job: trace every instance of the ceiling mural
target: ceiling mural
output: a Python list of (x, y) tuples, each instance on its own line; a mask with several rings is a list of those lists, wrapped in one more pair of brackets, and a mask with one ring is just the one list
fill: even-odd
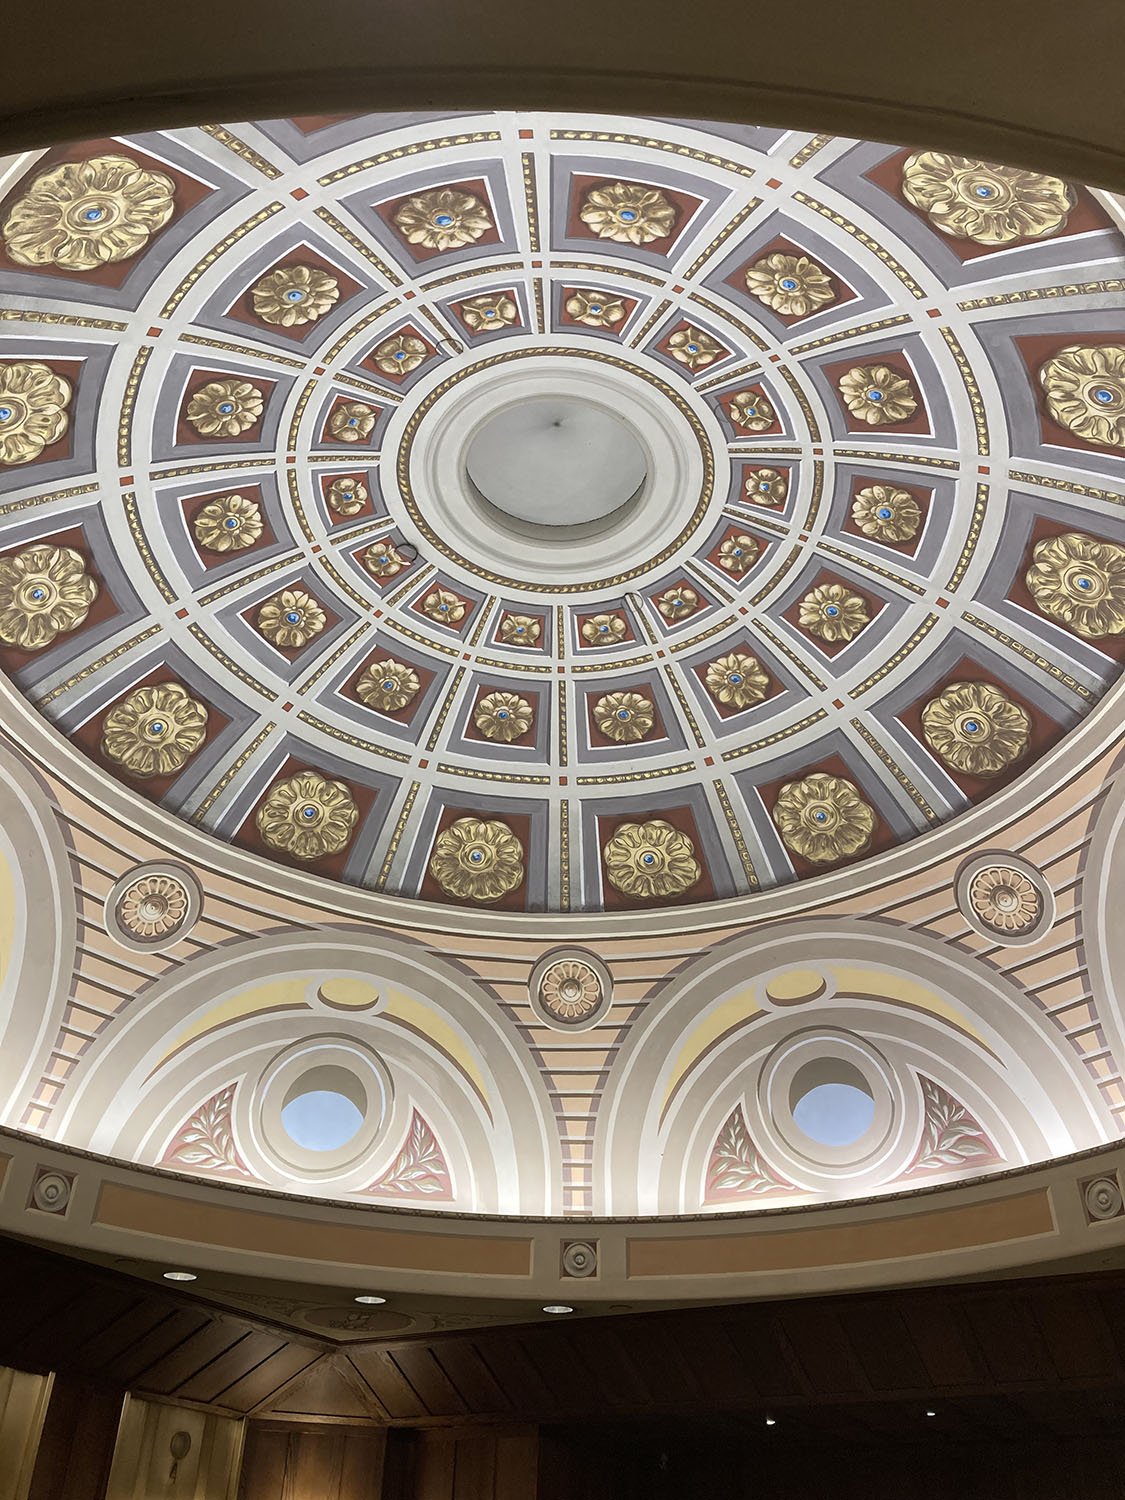
[[(933, 151), (702, 122), (494, 115), (336, 116), (192, 128), (68, 145), (0, 162), (0, 1130), (66, 1148), (79, 1184), (91, 1156), (173, 1177), (390, 1211), (554, 1217), (771, 1214), (1000, 1175), (1120, 1140), (1125, 1113), (1116, 911), (1124, 801), (1115, 722), (1125, 630), (1125, 249), (1120, 201), (1079, 184)], [(597, 1235), (573, 1263), (596, 1275)]]
[(196, 128), (72, 144), (6, 161), (0, 191), (0, 667), (61, 734), (111, 777), (217, 838), (301, 870), (390, 894), (503, 911), (628, 910), (720, 900), (828, 872), (921, 836), (1019, 777), (1087, 713), (1117, 676), (1125, 627), (1125, 323), (1120, 216), (1108, 196), (1043, 175), (930, 151), (695, 122), (491, 115), (438, 118), (331, 117)]

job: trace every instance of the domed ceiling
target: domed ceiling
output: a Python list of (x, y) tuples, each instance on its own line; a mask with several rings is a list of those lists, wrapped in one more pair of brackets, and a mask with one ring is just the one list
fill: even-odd
[(332, 879), (423, 900), (512, 910), (613, 910), (720, 899), (815, 875), (922, 835), (1019, 776), (1090, 709), (1117, 675), (1125, 629), (1125, 320), (1122, 231), (1109, 196), (1051, 177), (917, 149), (698, 122), (492, 115), (316, 117), (89, 141), (9, 160), (0, 187), (0, 666), (61, 734), (126, 786), (219, 839)]

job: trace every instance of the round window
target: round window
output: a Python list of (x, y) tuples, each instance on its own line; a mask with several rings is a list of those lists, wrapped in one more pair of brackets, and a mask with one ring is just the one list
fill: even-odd
[(874, 1121), (876, 1106), (869, 1084), (860, 1071), (840, 1059), (826, 1059), (806, 1063), (795, 1075), (790, 1086), (790, 1107), (793, 1120), (806, 1137), (818, 1145), (832, 1147), (847, 1147), (855, 1144), (870, 1130)]
[(353, 1140), (363, 1126), (367, 1111), (368, 1101), (359, 1080), (345, 1068), (323, 1064), (303, 1072), (290, 1086), (285, 1095), (280, 1112), (281, 1123), (285, 1133), (293, 1143), (305, 1150), (315, 1152), (335, 1152)]

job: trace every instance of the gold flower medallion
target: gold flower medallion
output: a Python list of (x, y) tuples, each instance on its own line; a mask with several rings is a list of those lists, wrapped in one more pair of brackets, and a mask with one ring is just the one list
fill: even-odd
[(692, 371), (708, 366), (726, 352), (721, 344), (707, 333), (689, 326), (674, 331), (668, 340), (668, 351), (674, 359)]
[(692, 840), (663, 819), (653, 819), (643, 823), (625, 823), (620, 825), (606, 843), (603, 854), (606, 877), (612, 886), (626, 896), (641, 900), (661, 899), (681, 894), (699, 881), (702, 873)]
[(0, 364), (0, 464), (17, 465), (37, 459), (47, 447), (59, 441), (67, 432), (69, 425), (68, 407), (73, 393), (71, 383), (40, 362)]
[(397, 712), (410, 703), (420, 690), (420, 680), (415, 670), (407, 664), (388, 658), (370, 664), (361, 675), (356, 685), (356, 691), (361, 700), (378, 711), (386, 713)]
[(353, 443), (366, 440), (373, 431), (376, 420), (376, 413), (372, 408), (361, 402), (349, 401), (340, 404), (332, 412), (329, 418), (328, 427), (330, 435), (338, 441)]
[(639, 184), (618, 182), (589, 190), (580, 212), (581, 221), (599, 238), (641, 246), (671, 235), (677, 213), (672, 204), (660, 190)]
[(769, 678), (752, 655), (742, 653), (731, 653), (708, 663), (704, 679), (707, 690), (718, 703), (741, 710), (763, 700), (769, 685)]
[(884, 542), (899, 542), (912, 539), (917, 533), (921, 522), (921, 510), (917, 501), (908, 491), (891, 486), (878, 484), (863, 488), (856, 495), (851, 508), (852, 519), (863, 534)]
[(134, 776), (143, 778), (167, 776), (179, 771), (205, 741), (208, 716), (206, 705), (191, 696), (180, 683), (168, 683), (137, 688), (107, 713), (102, 726), (101, 748), (104, 755)]
[(545, 968), (539, 982), (539, 1002), (557, 1020), (570, 1024), (587, 1019), (597, 1009), (602, 999), (602, 984), (598, 975), (590, 965), (574, 959), (560, 959)]
[(744, 484), (744, 491), (751, 504), (762, 506), (779, 506), (784, 503), (788, 492), (788, 476), (779, 471), (770, 467), (749, 471)]
[(135, 880), (122, 893), (117, 903), (115, 914), (122, 925), (133, 937), (148, 941), (170, 937), (184, 922), (189, 909), (189, 894), (183, 882), (173, 876), (160, 873), (150, 873)]
[(328, 486), (326, 497), (329, 508), (337, 514), (346, 517), (356, 515), (362, 511), (369, 497), (368, 489), (361, 480), (344, 477), (333, 480)]
[(276, 269), (263, 277), (253, 287), (251, 297), (255, 314), (269, 324), (286, 328), (309, 324), (323, 317), (339, 299), (339, 284), (336, 278), (318, 268), (302, 265)]
[(173, 215), (175, 182), (166, 174), (141, 168), (132, 158), (109, 152), (79, 162), (61, 164), (41, 173), (11, 208), (2, 230), (5, 249), (13, 261), (26, 266), (53, 265), (68, 271), (84, 272), (134, 257)]
[(392, 577), (404, 570), (409, 565), (407, 560), (397, 549), (394, 544), (388, 541), (376, 542), (363, 553), (363, 564), (367, 571), (377, 578)]
[(841, 584), (831, 583), (816, 586), (801, 600), (799, 608), (799, 623), (801, 628), (824, 641), (830, 643), (851, 641), (870, 621), (865, 600)]
[(386, 339), (374, 349), (372, 356), (378, 369), (397, 378), (416, 369), (427, 359), (429, 351), (424, 341), (415, 335), (408, 333), (402, 333)]
[(1125, 346), (1087, 346), (1074, 345), (1062, 350), (1042, 365), (1039, 376), (1052, 419), (1086, 441), (1125, 449)]
[(622, 616), (611, 614), (598, 614), (587, 619), (582, 623), (581, 632), (584, 640), (591, 645), (616, 645), (624, 641), (628, 633), (628, 627)]
[(999, 774), (1027, 752), (1032, 723), (1026, 711), (995, 686), (977, 682), (956, 682), (943, 689), (940, 694), (925, 705), (920, 719), (926, 744), (950, 767), (965, 774), (988, 777)]
[(519, 306), (508, 292), (500, 292), (482, 295), (469, 299), (460, 305), (461, 315), (466, 326), (474, 333), (486, 333), (517, 325), (519, 321)]
[(844, 374), (839, 381), (839, 389), (850, 412), (856, 417), (873, 426), (899, 423), (907, 420), (916, 412), (918, 405), (911, 382), (889, 366), (888, 365), (856, 366)]
[(969, 885), (968, 898), (973, 910), (985, 925), (1001, 934), (1026, 932), (1038, 922), (1043, 913), (1043, 899), (1032, 880), (1021, 871), (1010, 866), (989, 866), (975, 873)]
[(678, 585), (665, 591), (657, 600), (658, 611), (668, 620), (674, 622), (685, 618), (696, 610), (699, 605), (699, 597), (693, 589), (686, 585)]
[(721, 567), (737, 576), (748, 571), (756, 560), (760, 550), (759, 543), (753, 538), (744, 534), (737, 534), (726, 537), (720, 545), (718, 561)]
[(836, 300), (830, 278), (822, 268), (805, 256), (794, 256), (775, 251), (745, 270), (745, 282), (750, 293), (767, 306), (786, 317), (803, 318)]
[(571, 319), (586, 326), (601, 328), (611, 327), (624, 319), (626, 315), (626, 304), (614, 295), (590, 290), (574, 290), (566, 300), (565, 311)]
[(1076, 201), (1072, 188), (1056, 177), (937, 151), (924, 151), (911, 155), (903, 165), (903, 192), (908, 201), (926, 214), (937, 228), (952, 237), (990, 246), (1007, 245), (1021, 239), (1037, 239), (1057, 233), (1064, 228)]
[(210, 502), (197, 513), (193, 523), (193, 529), (199, 545), (206, 550), (217, 552), (239, 551), (251, 546), (261, 537), (264, 527), (262, 515), (257, 503), (238, 494), (233, 494)]
[(730, 399), (729, 414), (734, 426), (750, 432), (763, 432), (773, 425), (775, 418), (774, 408), (762, 394), (748, 390), (737, 393)]
[(336, 853), (348, 844), (358, 818), (358, 808), (348, 787), (340, 782), (328, 779), (316, 772), (306, 770), (282, 779), (273, 785), (257, 811), (256, 823), (264, 843), (299, 860), (310, 861)]
[(430, 250), (445, 251), (466, 246), (476, 242), (494, 226), (485, 205), (474, 195), (457, 189), (443, 188), (411, 197), (399, 206), (394, 215), (395, 224), (408, 243), (418, 245)]
[(506, 615), (500, 625), (498, 633), (500, 639), (504, 644), (517, 647), (523, 647), (535, 645), (541, 637), (541, 622), (537, 617), (521, 615)]
[(844, 778), (817, 772), (798, 781), (784, 784), (778, 794), (772, 815), (786, 846), (811, 863), (827, 863), (858, 854), (868, 846), (875, 827), (875, 815), (852, 782)]
[(497, 901), (522, 883), (525, 875), (523, 847), (513, 830), (503, 821), (464, 817), (457, 819), (437, 836), (430, 862), (430, 872), (443, 891), (456, 898), (485, 903)]
[(257, 618), (257, 627), (261, 634), (279, 648), (292, 649), (303, 647), (324, 628), (327, 618), (324, 609), (304, 590), (288, 589), (269, 599), (260, 607)]
[(598, 730), (608, 738), (619, 743), (631, 743), (644, 739), (652, 729), (655, 719), (655, 712), (653, 702), (643, 695), (634, 691), (622, 691), (603, 695), (593, 706), (593, 718)]
[(38, 651), (49, 645), (61, 634), (68, 633), (83, 624), (99, 591), (97, 582), (86, 571), (85, 558), (72, 548), (40, 544), (0, 558), (0, 642), (27, 651)]
[(1039, 610), (1077, 634), (1089, 639), (1125, 634), (1125, 550), (1118, 544), (1099, 540), (1084, 533), (1072, 532), (1038, 541), (1033, 552), (1033, 562), (1025, 576), (1027, 586)]
[(457, 595), (445, 589), (437, 588), (430, 592), (423, 601), (422, 606), (423, 612), (431, 619), (444, 625), (453, 626), (461, 622), (465, 617), (467, 606)]
[(487, 739), (510, 743), (527, 733), (531, 726), (534, 715), (533, 705), (526, 699), (518, 694), (497, 690), (481, 698), (474, 711), (474, 725)]
[(191, 396), (185, 416), (199, 434), (206, 437), (236, 437), (251, 429), (260, 421), (264, 408), (264, 399), (262, 391), (249, 382), (237, 379), (208, 382)]

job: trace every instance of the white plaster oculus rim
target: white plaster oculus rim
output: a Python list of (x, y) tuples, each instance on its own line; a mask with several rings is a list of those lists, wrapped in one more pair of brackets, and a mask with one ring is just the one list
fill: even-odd
[[(708, 440), (680, 408), (640, 372), (595, 360), (528, 349), (528, 358), (479, 366), (432, 403), (419, 422), (408, 453), (410, 496), (430, 534), (415, 525), (402, 494), (388, 497), (404, 534), (431, 555), (435, 546), (464, 570), (534, 593), (620, 588), (620, 573), (632, 577), (689, 538), (711, 507), (699, 507), (708, 475), (703, 446)], [(518, 430), (520, 416), (541, 403), (546, 410), (583, 412), (582, 420), (606, 433), (617, 428), (616, 506), (575, 526), (543, 525), (526, 518), (539, 511), (538, 502), (528, 502), (524, 517), (508, 514), (484, 497), (469, 474), (469, 455), (480, 437), (504, 417)], [(639, 487), (630, 482), (643, 466)]]

